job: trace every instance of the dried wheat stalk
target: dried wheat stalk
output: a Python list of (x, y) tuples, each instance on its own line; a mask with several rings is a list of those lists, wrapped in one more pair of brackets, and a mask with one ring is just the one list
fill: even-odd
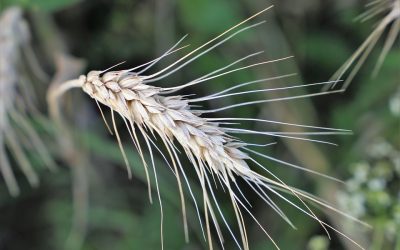
[[(96, 101), (106, 124), (112, 134), (114, 131), (127, 166), (129, 176), (132, 176), (115, 120), (115, 113), (119, 114), (124, 121), (131, 138), (143, 161), (149, 185), (149, 196), (151, 201), (150, 180), (147, 168), (151, 167), (155, 175), (156, 187), (162, 215), (162, 205), (157, 180), (157, 173), (153, 158), (153, 149), (159, 152), (175, 174), (179, 186), (186, 239), (188, 237), (183, 186), (185, 182), (196, 207), (204, 237), (208, 239), (210, 250), (212, 247), (211, 222), (215, 227), (219, 241), (223, 245), (224, 240), (218, 218), (220, 217), (239, 248), (250, 249), (242, 212), (248, 213), (277, 247), (277, 245), (264, 228), (250, 211), (250, 204), (235, 181), (240, 177), (270, 206), (287, 222), (294, 227), (292, 223), (282, 210), (273, 201), (269, 194), (276, 195), (320, 223), (322, 227), (332, 229), (357, 244), (348, 237), (316, 217), (303, 199), (311, 201), (346, 216), (351, 217), (307, 193), (287, 185), (254, 159), (252, 155), (257, 155), (279, 163), (333, 179), (333, 178), (313, 171), (260, 153), (249, 147), (256, 146), (266, 146), (274, 144), (259, 145), (243, 142), (234, 135), (246, 133), (332, 144), (330, 142), (302, 137), (310, 135), (349, 134), (348, 130), (309, 126), (249, 118), (207, 118), (206, 114), (247, 105), (315, 96), (340, 92), (342, 90), (241, 103), (211, 110), (194, 110), (192, 104), (230, 96), (269, 91), (276, 91), (307, 86), (329, 84), (333, 82), (317, 83), (280, 88), (235, 92), (233, 90), (244, 86), (291, 76), (289, 75), (279, 76), (242, 83), (217, 93), (208, 96), (192, 99), (173, 93), (193, 85), (202, 83), (233, 72), (257, 66), (284, 60), (290, 57), (256, 63), (233, 69), (227, 69), (251, 57), (258, 56), (260, 52), (244, 57), (228, 65), (189, 82), (175, 87), (164, 88), (151, 85), (150, 83), (160, 80), (179, 70), (191, 62), (240, 33), (261, 24), (252, 25), (233, 31), (241, 25), (270, 8), (267, 8), (227, 30), (213, 39), (188, 53), (170, 65), (155, 73), (148, 75), (143, 74), (164, 57), (182, 48), (177, 48), (182, 39), (157, 59), (132, 69), (116, 71), (92, 71), (74, 80), (68, 81), (51, 90), (48, 94), (49, 108), (57, 106), (57, 101), (63, 93), (72, 88), (81, 88)], [(229, 127), (233, 122), (246, 120), (270, 123), (277, 123), (315, 129), (311, 132), (279, 132), (257, 131)], [(191, 190), (185, 171), (178, 154), (177, 144), (181, 147), (191, 163), (198, 177), (203, 193), (205, 232), (196, 199)], [(241, 240), (237, 239), (227, 222), (215, 196), (214, 187), (218, 183), (226, 190), (231, 200), (237, 221)], [(108, 125), (99, 102), (110, 109), (112, 120), (112, 128)], [(266, 171), (270, 177), (266, 177), (249, 168), (250, 162)], [(285, 197), (282, 193), (288, 193), (298, 198), (301, 206), (294, 203)], [(168, 158), (154, 141), (156, 137), (160, 138), (166, 150)], [(151, 165), (146, 162), (144, 148), (150, 153)], [(145, 146), (140, 143), (139, 134), (143, 137)], [(161, 225), (161, 238), (163, 234)], [(233, 34), (226, 35), (229, 31)]]
[[(370, 54), (372, 50), (385, 31), (389, 28), (389, 31), (387, 37), (372, 74), (373, 76), (377, 75), (382, 65), (385, 58), (395, 42), (399, 38), (400, 26), (400, 0), (375, 0), (367, 4), (368, 10), (361, 14), (357, 19), (363, 22), (382, 14), (384, 14), (383, 18), (378, 23), (372, 32), (360, 46), (352, 55), (338, 70), (332, 77), (333, 80), (341, 79), (346, 72), (355, 64), (353, 68), (341, 88), (346, 89), (354, 78)], [(337, 84), (332, 84), (331, 87), (333, 87)]]
[[(25, 148), (34, 148), (36, 152), (41, 158), (44, 164), (53, 169), (55, 165), (38, 134), (31, 125), (27, 114), (32, 109), (32, 92), (29, 85), (21, 69), (21, 66), (25, 60), (34, 60), (29, 52), (29, 43), (30, 35), (28, 27), (23, 18), (21, 9), (14, 7), (5, 10), (0, 17), (0, 113), (0, 170), (11, 195), (16, 196), (20, 191), (7, 154), (6, 149), (10, 151), (18, 165), (30, 184), (35, 187), (39, 184), (39, 180), (25, 152)], [(28, 56), (28, 59), (22, 56)]]

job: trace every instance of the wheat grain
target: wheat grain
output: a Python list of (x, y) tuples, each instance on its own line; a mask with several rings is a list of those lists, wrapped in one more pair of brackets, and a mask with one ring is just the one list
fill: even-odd
[[(23, 57), (22, 50), (28, 51), (30, 35), (28, 27), (23, 18), (21, 8), (13, 7), (5, 10), (0, 17), (0, 102), (0, 169), (9, 191), (11, 195), (16, 196), (20, 191), (10, 163), (8, 154), (6, 152), (6, 148), (13, 154), (15, 160), (31, 185), (36, 187), (40, 182), (25, 152), (25, 148), (31, 145), (26, 145), (27, 141), (32, 144), (45, 165), (52, 169), (55, 165), (36, 131), (32, 127), (26, 114), (33, 108), (31, 104), (31, 97), (25, 93), (32, 91), (27, 91), (28, 86), (23, 81), (23, 73), (18, 69), (27, 57)], [(32, 55), (25, 55), (28, 57)], [(24, 139), (26, 136), (28, 140)]]
[[(241, 95), (265, 91), (278, 91), (290, 88), (300, 88), (308, 85), (297, 85), (289, 87), (230, 93), (234, 89), (247, 85), (292, 76), (288, 75), (275, 77), (238, 84), (226, 90), (200, 98), (192, 99), (174, 93), (187, 87), (205, 82), (211, 79), (240, 70), (285, 60), (289, 57), (252, 64), (231, 70), (227, 69), (242, 61), (261, 54), (258, 52), (242, 58), (228, 65), (189, 82), (175, 87), (163, 88), (148, 84), (162, 79), (179, 70), (206, 53), (240, 33), (259, 25), (260, 23), (242, 28), (223, 39), (223, 36), (269, 8), (267, 8), (224, 32), (220, 35), (192, 51), (158, 72), (148, 75), (143, 74), (152, 66), (166, 56), (176, 51), (181, 40), (157, 59), (133, 69), (114, 71), (110, 68), (103, 71), (92, 71), (76, 79), (64, 83), (48, 93), (49, 106), (54, 107), (61, 95), (71, 88), (80, 88), (96, 101), (107, 126), (115, 135), (128, 169), (129, 176), (131, 176), (129, 165), (115, 121), (115, 113), (119, 114), (124, 121), (133, 143), (139, 153), (145, 169), (149, 187), (149, 195), (151, 201), (150, 180), (148, 170), (149, 166), (145, 159), (143, 146), (138, 138), (138, 133), (143, 137), (145, 145), (151, 156), (151, 166), (155, 174), (156, 188), (162, 216), (162, 207), (152, 149), (155, 148), (172, 168), (178, 183), (186, 238), (188, 238), (185, 203), (182, 183), (186, 184), (195, 205), (204, 237), (208, 239), (210, 250), (212, 247), (211, 223), (214, 225), (218, 239), (223, 246), (224, 240), (218, 218), (220, 217), (239, 249), (249, 249), (249, 242), (242, 212), (247, 212), (278, 249), (277, 245), (267, 231), (258, 221), (249, 209), (251, 205), (237, 185), (237, 178), (243, 179), (277, 214), (294, 227), (290, 220), (267, 193), (273, 194), (284, 200), (320, 223), (323, 228), (330, 228), (347, 238), (361, 248), (358, 244), (318, 218), (303, 200), (308, 200), (337, 212), (352, 219), (356, 219), (328, 205), (316, 198), (302, 191), (287, 185), (269, 170), (254, 159), (252, 155), (264, 157), (288, 166), (302, 169), (312, 173), (320, 174), (260, 153), (250, 148), (252, 146), (267, 146), (272, 144), (260, 145), (244, 142), (233, 136), (238, 133), (247, 133), (324, 143), (331, 143), (326, 141), (311, 139), (304, 136), (319, 134), (347, 134), (351, 131), (345, 130), (284, 123), (275, 121), (247, 118), (207, 118), (205, 114), (242, 106), (268, 102), (295, 99), (341, 92), (342, 90), (240, 103), (212, 110), (195, 110), (191, 103), (207, 101), (232, 95)], [(251, 120), (259, 122), (280, 123), (288, 125), (312, 128), (316, 130), (312, 132), (280, 132), (256, 131), (229, 127), (230, 121)], [(205, 231), (196, 200), (191, 190), (184, 168), (178, 155), (177, 145), (180, 146), (192, 165), (203, 191)], [(238, 225), (241, 241), (237, 239), (218, 204), (213, 185), (217, 185), (217, 180), (229, 195)], [(112, 127), (108, 124), (99, 103), (108, 107), (111, 113)], [(256, 165), (268, 173), (271, 178), (261, 175), (251, 168), (249, 163)], [(159, 137), (169, 156), (169, 161), (154, 140)], [(288, 193), (296, 197), (302, 205), (300, 206), (287, 199), (282, 193)], [(161, 239), (163, 237), (162, 218), (161, 216)], [(311, 84), (331, 84), (332, 82)], [(138, 73), (133, 71), (142, 68)]]

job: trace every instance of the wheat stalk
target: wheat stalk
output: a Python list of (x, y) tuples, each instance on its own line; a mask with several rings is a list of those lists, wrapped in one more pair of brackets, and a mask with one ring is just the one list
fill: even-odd
[[(29, 48), (30, 36), (29, 29), (22, 15), (22, 10), (16, 7), (12, 7), (5, 10), (0, 17), (0, 114), (0, 170), (11, 195), (16, 196), (20, 191), (10, 163), (6, 148), (10, 151), (18, 165), (30, 184), (35, 187), (39, 184), (39, 179), (32, 166), (25, 152), (25, 148), (32, 147), (41, 158), (43, 163), (53, 171), (55, 165), (40, 137), (30, 123), (28, 114), (34, 107), (32, 104), (32, 94), (30, 83), (24, 80), (24, 73), (20, 69), (21, 64), (26, 60), (34, 60)], [(40, 74), (40, 71), (35, 68), (32, 70)]]
[[(367, 4), (368, 10), (361, 14), (357, 19), (363, 22), (383, 13), (385, 14), (370, 34), (365, 40), (346, 62), (338, 69), (332, 77), (333, 80), (341, 79), (344, 74), (355, 64), (353, 68), (341, 88), (346, 89), (354, 78), (368, 57), (378, 41), (385, 31), (390, 27), (387, 37), (374, 69), (372, 72), (373, 77), (377, 75), (383, 63), (385, 58), (398, 37), (400, 30), (400, 0), (375, 0)], [(335, 87), (336, 83), (326, 87), (322, 90), (325, 90), (330, 87)]]
[[(183, 48), (177, 47), (184, 38), (159, 57), (150, 62), (131, 69), (115, 71), (110, 70), (115, 66), (103, 71), (92, 71), (74, 80), (68, 81), (51, 90), (48, 94), (49, 108), (56, 107), (58, 99), (71, 88), (80, 88), (94, 99), (110, 132), (115, 134), (127, 167), (129, 177), (131, 177), (129, 165), (115, 121), (115, 112), (122, 117), (134, 145), (139, 153), (145, 169), (149, 187), (149, 197), (152, 201), (150, 186), (149, 167), (155, 173), (156, 189), (161, 211), (161, 238), (163, 238), (163, 210), (157, 178), (157, 173), (153, 158), (153, 150), (159, 152), (172, 170), (178, 182), (186, 239), (188, 239), (188, 230), (184, 197), (183, 184), (187, 186), (196, 208), (204, 238), (208, 240), (209, 248), (213, 249), (211, 230), (211, 223), (215, 228), (218, 239), (223, 246), (224, 240), (218, 218), (220, 217), (239, 249), (249, 249), (249, 242), (243, 217), (243, 212), (247, 213), (260, 227), (278, 249), (279, 248), (267, 231), (258, 221), (250, 210), (251, 205), (237, 184), (238, 177), (243, 180), (283, 219), (294, 227), (292, 223), (282, 210), (275, 204), (268, 193), (275, 195), (292, 205), (321, 224), (322, 228), (330, 228), (347, 238), (361, 248), (357, 243), (336, 229), (319, 219), (302, 199), (308, 200), (339, 213), (353, 220), (357, 220), (327, 204), (315, 197), (293, 187), (289, 186), (256, 160), (253, 156), (260, 156), (279, 163), (333, 179), (333, 178), (255, 151), (250, 147), (257, 146), (268, 146), (274, 144), (258, 145), (239, 140), (235, 135), (245, 133), (331, 144), (330, 142), (304, 137), (310, 135), (349, 134), (347, 130), (310, 126), (250, 118), (208, 118), (206, 114), (243, 106), (276, 101), (296, 99), (342, 92), (341, 90), (240, 103), (211, 110), (195, 110), (193, 104), (231, 96), (270, 91), (278, 91), (309, 86), (331, 84), (332, 82), (315, 83), (288, 87), (237, 92), (231, 91), (244, 86), (291, 76), (291, 75), (278, 76), (238, 84), (223, 91), (203, 97), (191, 99), (175, 93), (187, 87), (202, 83), (233, 72), (288, 59), (289, 57), (260, 62), (237, 68), (228, 69), (249, 58), (257, 56), (260, 52), (248, 55), (228, 65), (189, 82), (175, 87), (162, 88), (150, 84), (168, 76), (240, 33), (259, 25), (259, 23), (238, 29), (246, 22), (271, 8), (271, 6), (236, 25), (195, 49), (160, 71), (147, 75), (143, 74), (163, 58)], [(285, 132), (257, 131), (231, 127), (232, 122), (246, 120), (269, 123), (277, 123), (315, 129), (311, 132)], [(180, 160), (177, 145), (180, 145), (196, 173), (203, 192), (205, 229), (202, 221), (196, 198), (192, 193), (184, 167)], [(227, 222), (216, 198), (214, 187), (218, 182), (224, 188), (232, 203), (240, 234), (240, 240), (235, 236), (231, 227)], [(112, 126), (108, 124), (101, 108), (100, 104), (107, 106), (111, 111)], [(262, 175), (250, 168), (249, 163), (256, 165), (265, 171), (271, 178)], [(285, 193), (295, 196), (302, 205), (297, 205), (285, 197)], [(155, 141), (156, 136), (161, 139), (161, 144), (166, 148), (166, 156)], [(151, 160), (149, 165), (145, 159), (145, 148), (149, 152)], [(144, 138), (144, 146), (139, 139), (139, 134)]]

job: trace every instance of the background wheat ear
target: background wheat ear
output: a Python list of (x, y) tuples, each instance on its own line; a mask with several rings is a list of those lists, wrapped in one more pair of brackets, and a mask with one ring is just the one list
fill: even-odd
[[(389, 30), (387, 36), (387, 37), (375, 66), (372, 72), (372, 76), (375, 77), (378, 73), (383, 63), (385, 58), (399, 36), (400, 28), (400, 0), (379, 0), (375, 1), (371, 1), (366, 5), (368, 9), (355, 20), (363, 22), (374, 18), (377, 16), (382, 16), (380, 21), (375, 26), (373, 30), (370, 34), (355, 52), (351, 56), (334, 74), (331, 79), (334, 80), (338, 80), (342, 78), (345, 73), (351, 69), (350, 73), (346, 78), (342, 87), (343, 89), (347, 88), (369, 56), (379, 40), (383, 36), (385, 31)], [(332, 84), (331, 86), (325, 86), (322, 90), (326, 90), (330, 87), (334, 88), (336, 84)]]
[[(324, 140), (308, 138), (308, 136), (351, 134), (349, 130), (311, 126), (247, 117), (212, 118), (209, 114), (250, 105), (305, 98), (342, 92), (343, 90), (290, 96), (284, 95), (274, 98), (238, 103), (213, 109), (196, 109), (198, 104), (233, 96), (239, 96), (264, 92), (283, 92), (292, 89), (333, 84), (332, 81), (272, 88), (263, 88), (247, 91), (233, 91), (244, 86), (286, 78), (293, 75), (276, 76), (240, 83), (216, 93), (196, 98), (179, 94), (181, 90), (239, 71), (286, 60), (292, 57), (261, 61), (234, 68), (238, 64), (258, 56), (263, 52), (256, 52), (188, 82), (172, 87), (158, 87), (153, 84), (178, 71), (212, 50), (220, 46), (239, 34), (259, 26), (262, 22), (242, 27), (247, 22), (269, 9), (269, 7), (246, 19), (200, 46), (190, 51), (172, 63), (158, 71), (148, 74), (154, 65), (167, 56), (182, 49), (179, 45), (185, 37), (156, 59), (137, 67), (124, 70), (112, 70), (115, 66), (102, 71), (91, 71), (86, 75), (82, 75), (77, 79), (68, 81), (51, 90), (48, 94), (49, 106), (55, 105), (58, 99), (69, 89), (80, 88), (95, 100), (107, 127), (116, 137), (131, 178), (131, 174), (127, 154), (124, 149), (119, 130), (116, 124), (116, 113), (122, 118), (132, 141), (140, 156), (147, 176), (150, 201), (152, 197), (149, 173), (153, 171), (161, 213), (163, 215), (163, 207), (158, 184), (157, 169), (154, 163), (154, 153), (160, 154), (171, 169), (177, 180), (181, 199), (183, 221), (186, 239), (189, 239), (184, 191), (186, 187), (197, 210), (197, 214), (204, 238), (208, 240), (210, 249), (213, 249), (212, 240), (215, 235), (221, 245), (225, 245), (220, 224), (224, 225), (239, 249), (249, 249), (249, 240), (244, 217), (245, 215), (254, 221), (271, 241), (275, 247), (279, 249), (278, 245), (251, 211), (251, 204), (237, 184), (239, 179), (291, 226), (296, 227), (270, 196), (274, 195), (319, 223), (326, 232), (330, 229), (341, 235), (362, 249), (358, 243), (334, 227), (319, 219), (305, 201), (310, 201), (366, 226), (366, 224), (311, 195), (296, 188), (289, 186), (264, 165), (260, 164), (256, 157), (260, 157), (336, 181), (340, 181), (334, 178), (259, 152), (252, 148), (271, 146), (276, 143), (258, 144), (244, 141), (238, 138), (242, 134), (265, 136), (270, 139), (283, 138), (326, 144), (335, 144)], [(237, 226), (237, 235), (227, 222), (216, 195), (216, 186), (222, 187), (231, 203)], [(283, 124), (290, 126), (293, 131), (258, 131), (235, 126), (237, 121), (249, 121), (266, 123)], [(194, 197), (186, 173), (188, 171), (182, 163), (182, 152), (190, 162), (202, 191), (202, 197)], [(110, 109), (111, 119), (109, 124), (102, 110), (101, 104)], [(161, 247), (163, 248), (163, 219), (161, 215)], [(203, 203), (204, 209), (202, 217), (197, 202)], [(297, 203), (287, 198), (287, 194), (293, 196)], [(298, 131), (299, 128), (311, 129), (311, 131)], [(146, 159), (146, 150), (150, 157), (150, 163)], [(258, 170), (263, 171), (265, 175), (260, 174)], [(215, 234), (211, 232), (214, 226)]]
[(40, 156), (42, 163), (47, 166), (50, 170), (54, 170), (56, 165), (38, 134), (31, 123), (31, 119), (37, 115), (37, 111), (35, 108), (35, 96), (32, 81), (43, 80), (47, 80), (46, 76), (37, 65), (36, 59), (30, 46), (30, 32), (27, 23), (24, 19), (22, 10), (17, 7), (12, 7), (5, 10), (0, 17), (0, 115), (0, 169), (11, 195), (16, 196), (20, 191), (10, 163), (10, 156), (6, 151), (10, 152), (12, 157), (23, 173), (31, 186), (37, 187), (39, 183), (39, 178), (34, 169), (27, 154), (27, 149), (34, 148), (34, 152)]

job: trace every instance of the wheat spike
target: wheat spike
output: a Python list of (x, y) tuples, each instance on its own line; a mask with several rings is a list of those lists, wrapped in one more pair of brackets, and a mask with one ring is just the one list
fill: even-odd
[[(341, 234), (341, 233), (318, 218), (303, 200), (308, 200), (344, 215), (352, 219), (357, 220), (310, 195), (286, 184), (270, 171), (255, 160), (253, 156), (260, 155), (288, 166), (303, 169), (303, 168), (259, 153), (250, 147), (257, 146), (268, 146), (274, 144), (259, 145), (243, 142), (234, 136), (239, 133), (247, 133), (325, 143), (331, 143), (304, 137), (321, 134), (347, 134), (351, 131), (345, 130), (284, 123), (288, 125), (312, 128), (318, 131), (300, 133), (286, 132), (256, 131), (229, 127), (232, 121), (251, 120), (262, 122), (277, 123), (281, 122), (248, 118), (208, 118), (205, 114), (246, 105), (268, 102), (303, 98), (340, 92), (334, 91), (241, 103), (212, 110), (195, 110), (191, 103), (207, 101), (218, 98), (223, 98), (234, 89), (250, 84), (269, 81), (279, 78), (290, 77), (291, 75), (279, 76), (238, 84), (224, 91), (207, 96), (194, 99), (174, 93), (189, 86), (202, 83), (214, 78), (240, 70), (285, 60), (291, 57), (265, 61), (230, 70), (227, 69), (251, 57), (258, 56), (259, 52), (252, 54), (194, 80), (175, 87), (162, 88), (150, 84), (168, 76), (240, 33), (259, 25), (260, 23), (242, 28), (224, 38), (223, 36), (269, 8), (267, 8), (224, 32), (208, 42), (190, 52), (162, 70), (148, 75), (143, 74), (152, 66), (166, 56), (176, 51), (181, 40), (157, 59), (133, 69), (111, 71), (111, 68), (103, 71), (91, 71), (86, 75), (82, 75), (77, 79), (66, 82), (50, 92), (48, 97), (50, 106), (66, 91), (72, 88), (80, 88), (98, 103), (103, 104), (111, 110), (112, 126), (109, 125), (101, 112), (107, 126), (116, 136), (130, 175), (129, 166), (115, 122), (115, 113), (119, 114), (125, 122), (132, 140), (142, 159), (146, 172), (149, 167), (144, 157), (144, 151), (137, 134), (142, 136), (152, 159), (152, 147), (162, 154), (154, 140), (159, 137), (169, 156), (169, 161), (163, 154), (163, 157), (172, 168), (177, 180), (181, 199), (184, 225), (186, 238), (188, 238), (183, 183), (186, 183), (196, 207), (204, 237), (209, 243), (209, 249), (213, 248), (212, 244), (211, 223), (214, 225), (218, 239), (223, 247), (224, 239), (219, 222), (220, 217), (239, 249), (250, 249), (243, 213), (247, 213), (270, 239), (277, 248), (279, 248), (267, 231), (250, 211), (251, 204), (245, 197), (237, 184), (237, 179), (241, 178), (270, 206), (287, 222), (294, 227), (291, 221), (274, 202), (270, 195), (275, 195), (292, 205), (321, 224), (322, 228), (330, 228)], [(197, 205), (178, 154), (177, 144), (181, 148), (191, 163), (203, 191), (205, 230)], [(240, 241), (226, 220), (217, 200), (214, 188), (218, 181), (224, 189), (231, 201), (240, 235)], [(291, 87), (232, 93), (228, 95), (242, 95), (265, 91), (280, 91), (290, 88), (300, 88), (308, 85), (296, 85)], [(261, 175), (250, 167), (250, 162), (266, 171), (271, 178)], [(301, 204), (301, 207), (284, 197), (284, 192), (295, 196)], [(156, 187), (161, 209), (162, 205), (157, 182)], [(342, 234), (358, 246), (363, 248), (348, 237)], [(326, 82), (314, 84), (330, 84), (333, 82)], [(151, 162), (155, 175), (157, 170)], [(135, 73), (138, 68), (143, 69)], [(161, 238), (163, 233), (161, 225)]]
[[(32, 95), (27, 82), (23, 82), (23, 73), (19, 69), (25, 60), (34, 60), (30, 51), (29, 45), (30, 35), (28, 27), (23, 17), (21, 8), (12, 7), (5, 10), (0, 17), (0, 113), (0, 169), (9, 191), (12, 196), (18, 195), (20, 191), (10, 163), (6, 148), (10, 151), (18, 165), (30, 184), (35, 187), (39, 184), (39, 179), (32, 166), (25, 152), (25, 148), (32, 145), (26, 145), (27, 141), (34, 146), (37, 154), (41, 157), (43, 164), (47, 165), (50, 169), (54, 169), (55, 165), (40, 137), (30, 123), (28, 114), (34, 107), (31, 103), (32, 96), (26, 95), (28, 93)], [(32, 70), (40, 75), (41, 73), (36, 67)]]
[[(376, 0), (367, 4), (368, 10), (363, 13), (357, 19), (363, 22), (383, 13), (385, 14), (370, 34), (365, 40), (344, 64), (336, 71), (332, 77), (333, 80), (341, 79), (346, 72), (354, 65), (341, 88), (346, 89), (354, 78), (368, 57), (378, 41), (385, 31), (389, 28), (387, 38), (371, 75), (375, 77), (378, 73), (383, 63), (385, 58), (398, 37), (400, 30), (400, 0)], [(333, 88), (337, 85), (335, 83), (331, 85), (324, 87), (323, 90), (327, 90), (329, 87)]]

